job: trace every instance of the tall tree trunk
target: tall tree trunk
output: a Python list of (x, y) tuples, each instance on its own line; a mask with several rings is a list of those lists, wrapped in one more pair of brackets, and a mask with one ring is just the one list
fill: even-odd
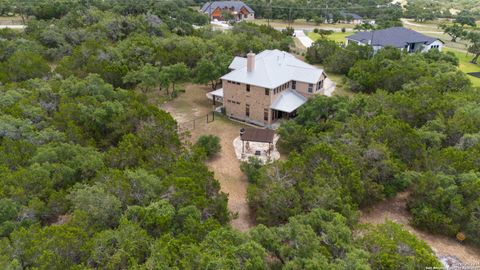
[(476, 53), (478, 54), (475, 54), (474, 58), (470, 61), (472, 62), (470, 63), (477, 64), (478, 58), (480, 57), (480, 53)]

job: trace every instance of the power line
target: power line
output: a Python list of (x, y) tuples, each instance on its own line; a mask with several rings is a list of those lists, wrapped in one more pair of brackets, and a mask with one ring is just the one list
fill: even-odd
[[(394, 5), (382, 5), (360, 6), (338, 7), (307, 7), (291, 6), (271, 5), (271, 1), (270, 3), (264, 5), (258, 4), (247, 4), (250, 6), (255, 7), (283, 9), (302, 10), (357, 10), (374, 8), (379, 9), (387, 9), (396, 6)], [(84, 1), (80, 0), (55, 0), (54, 3), (62, 4), (63, 3), (76, 3), (78, 4), (88, 2), (89, 5), (102, 4), (115, 3), (116, 6), (125, 6), (129, 3), (121, 3), (121, 1), (96, 1), (88, 0)], [(52, 3), (52, 0), (19, 0), (15, 3), (20, 5), (25, 4), (41, 4)], [(175, 0), (156, 0), (148, 3), (148, 4), (163, 3), (179, 3)]]
[(385, 9), (390, 9), (396, 6), (394, 5), (389, 6), (387, 5), (365, 6), (356, 6), (358, 7), (353, 6), (347, 7), (333, 7), (335, 8), (329, 7), (306, 7), (286, 6), (272, 6), (268, 5), (252, 4), (248, 4), (249, 6), (256, 7), (271, 8), (301, 10), (350, 10), (354, 9), (357, 10), (375, 8), (379, 10)]

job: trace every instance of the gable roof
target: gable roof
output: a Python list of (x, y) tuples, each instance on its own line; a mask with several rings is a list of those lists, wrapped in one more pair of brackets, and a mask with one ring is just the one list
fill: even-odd
[(386, 29), (371, 31), (359, 32), (353, 35), (347, 37), (347, 39), (354, 40), (365, 44), (369, 44), (375, 46), (392, 46), (398, 48), (404, 48), (407, 43), (419, 43), (430, 44), (439, 39), (430, 37), (409, 29), (402, 27), (392, 27)]
[(248, 12), (253, 13), (254, 13), (253, 9), (252, 9), (247, 5), (241, 1), (216, 1), (212, 2), (208, 2), (203, 5), (201, 9), (202, 12), (211, 14), (215, 9), (219, 8), (222, 9), (229, 8), (227, 9), (233, 8), (234, 12), (235, 11), (239, 13), (242, 7), (246, 8)]
[(235, 69), (220, 79), (233, 81), (272, 89), (293, 80), (313, 84), (317, 83), (323, 72), (323, 70), (308, 64), (298, 59), (294, 56), (286, 52), (275, 49), (276, 50), (266, 50), (255, 56), (255, 66), (253, 71), (249, 72), (247, 70), (247, 59), (240, 60), (240, 57), (236, 57), (229, 67)]
[[(361, 16), (355, 13), (346, 12), (344, 11), (340, 11), (339, 13), (340, 17), (346, 20), (346, 19), (350, 17), (354, 20), (361, 20), (362, 18)], [(334, 15), (333, 13), (329, 13), (327, 16), (328, 19), (333, 19)]]

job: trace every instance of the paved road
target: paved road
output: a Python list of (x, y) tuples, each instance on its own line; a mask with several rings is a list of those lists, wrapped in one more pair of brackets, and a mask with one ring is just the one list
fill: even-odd
[(13, 29), (23, 29), (27, 26), (23, 25), (0, 25), (0, 29), (8, 28)]
[(311, 47), (313, 42), (313, 40), (306, 35), (305, 34), (303, 30), (295, 30), (294, 33), (294, 35), (302, 44), (304, 46), (307, 48)]

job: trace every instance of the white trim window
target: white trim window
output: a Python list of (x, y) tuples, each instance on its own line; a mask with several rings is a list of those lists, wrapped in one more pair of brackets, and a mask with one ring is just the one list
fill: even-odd
[(309, 84), (308, 87), (308, 91), (309, 93), (313, 93), (313, 84)]

